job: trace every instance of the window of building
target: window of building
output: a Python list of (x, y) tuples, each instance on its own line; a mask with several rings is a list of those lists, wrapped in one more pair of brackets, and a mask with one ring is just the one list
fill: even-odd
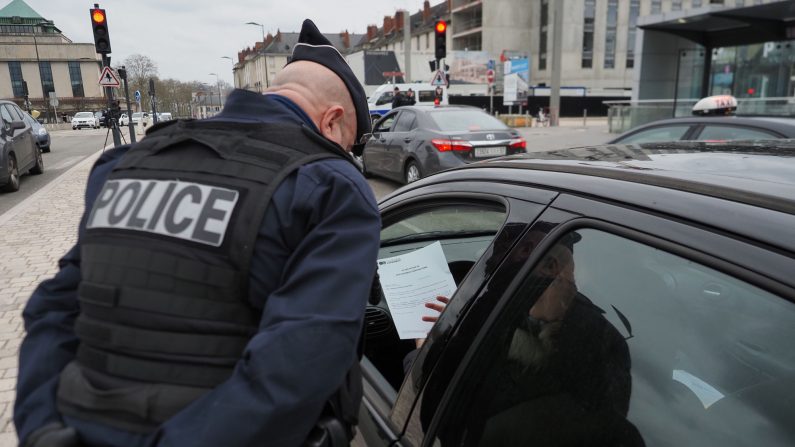
[(43, 95), (45, 98), (49, 96), (49, 92), (55, 91), (54, 86), (54, 82), (50, 62), (48, 61), (39, 62), (39, 68), (42, 86)]
[(692, 6), (693, 8), (697, 8), (702, 6), (702, 0), (692, 0)]
[(539, 48), (539, 70), (545, 70), (547, 63), (547, 37), (549, 20), (548, 13), (549, 5), (548, 0), (541, 0), (540, 25)]
[(724, 4), (724, 0), (710, 0), (710, 4), (715, 4), (722, 5)]
[(640, 0), (630, 0), (629, 20), (627, 38), (627, 51), (626, 68), (634, 68), (634, 52), (636, 36), (636, 28), (640, 7)]
[(616, 48), (617, 26), (618, 0), (608, 0), (607, 9), (605, 44), (605, 51), (604, 68), (609, 69), (615, 68), (615, 56)]
[(71, 82), (72, 92), (72, 97), (85, 97), (84, 91), (80, 63), (75, 61), (70, 61), (68, 64), (69, 73)]
[(651, 3), (651, 14), (657, 14), (661, 12), (661, 0), (652, 0)]
[(593, 64), (594, 33), (595, 13), (595, 6), (596, 0), (585, 0), (583, 31), (583, 47), (581, 65), (582, 68), (592, 68)]
[(34, 27), (27, 25), (0, 25), (0, 33), (9, 34), (34, 34)]
[(24, 97), (23, 78), (20, 62), (16, 61), (9, 61), (8, 64), (12, 88), (14, 97)]
[(682, 9), (682, 0), (672, 0), (672, 11), (677, 11)]

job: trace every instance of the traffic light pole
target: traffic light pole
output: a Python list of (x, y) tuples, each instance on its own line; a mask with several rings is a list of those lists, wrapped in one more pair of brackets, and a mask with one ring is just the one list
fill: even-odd
[[(121, 141), (118, 126), (111, 125), (111, 129), (113, 135), (114, 147), (118, 147), (121, 146)], [(110, 87), (105, 87), (107, 102), (108, 107), (107, 108), (109, 114), (113, 105), (113, 89)], [(103, 69), (110, 66), (110, 57), (106, 54), (102, 54)], [(107, 124), (107, 117), (106, 119), (106, 126)]]

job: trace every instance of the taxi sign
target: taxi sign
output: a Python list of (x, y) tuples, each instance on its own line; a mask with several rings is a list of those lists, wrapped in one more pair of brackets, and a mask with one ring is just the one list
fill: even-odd
[(118, 77), (114, 71), (109, 66), (105, 66), (101, 74), (99, 81), (99, 85), (106, 87), (120, 87), (120, 82)]
[(730, 95), (718, 95), (703, 98), (694, 105), (692, 112), (695, 115), (729, 115), (736, 111), (738, 105), (736, 98)]

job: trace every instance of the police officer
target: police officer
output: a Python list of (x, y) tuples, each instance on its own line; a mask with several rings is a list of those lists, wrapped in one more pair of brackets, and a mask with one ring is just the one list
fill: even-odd
[(229, 97), (224, 110), (211, 120), (166, 122), (153, 128), (138, 145), (105, 151), (88, 178), (86, 205), (77, 244), (60, 261), (57, 276), (38, 285), (24, 311), (26, 335), (20, 350), (19, 374), (14, 419), (21, 445), (183, 446), (328, 445), (332, 439), (347, 444), (360, 399), (357, 350), (379, 243), (380, 219), (372, 192), (346, 152), (370, 127), (365, 93), (344, 60), (310, 20), (305, 21), (290, 61), (264, 96), (236, 89)]

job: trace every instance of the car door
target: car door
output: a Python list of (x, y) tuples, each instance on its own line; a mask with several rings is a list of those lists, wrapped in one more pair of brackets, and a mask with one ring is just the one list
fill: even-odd
[(414, 140), (413, 129), (416, 122), (416, 113), (409, 110), (400, 110), (399, 114), (394, 124), (387, 140), (387, 149), (385, 152), (385, 163), (387, 171), (400, 173), (400, 179), (403, 180), (403, 169), (407, 158), (412, 152), (411, 148), (415, 145)]
[[(458, 287), (444, 316), (451, 312), (454, 317), (478, 291), (525, 229), (554, 197), (554, 193), (495, 183), (482, 184), (477, 187), (465, 182), (450, 182), (440, 185), (430, 185), (406, 191), (381, 204), (383, 220), (382, 241), (379, 259), (413, 251), (438, 241), (441, 245), (451, 273)], [(416, 397), (417, 385), (423, 382), (454, 319), (441, 319), (434, 327), (428, 343), (436, 347), (415, 361), (410, 374), (404, 375), (403, 362), (414, 352), (415, 340), (400, 340), (391, 321), (390, 310), (376, 282), (367, 312), (366, 321), (365, 357), (362, 362), (364, 381), (364, 396), (356, 445), (389, 445), (399, 440), (401, 445), (411, 445), (401, 434)]]
[(32, 141), (30, 137), (30, 127), (26, 124), (25, 129), (12, 129), (10, 124), (14, 121), (23, 121), (17, 114), (13, 107), (7, 104), (1, 104), (0, 109), (4, 123), (7, 140), (11, 142), (11, 147), (15, 155), (20, 174), (27, 171), (34, 159), (33, 151), (31, 147)]
[[(793, 415), (787, 408), (795, 398), (795, 359), (790, 346), (795, 333), (795, 289), (786, 272), (795, 269), (794, 257), (680, 221), (562, 194), (514, 246), (501, 268), (492, 276), (461, 321), (425, 385), (409, 419), (404, 438), (416, 445), (622, 445), (626, 446), (687, 445), (794, 445)], [(457, 337), (474, 331), (475, 337)]]
[(366, 144), (363, 154), (363, 162), (367, 171), (385, 176), (392, 176), (386, 169), (386, 153), (391, 130), (399, 113), (396, 111), (386, 115), (375, 124), (372, 135)]

